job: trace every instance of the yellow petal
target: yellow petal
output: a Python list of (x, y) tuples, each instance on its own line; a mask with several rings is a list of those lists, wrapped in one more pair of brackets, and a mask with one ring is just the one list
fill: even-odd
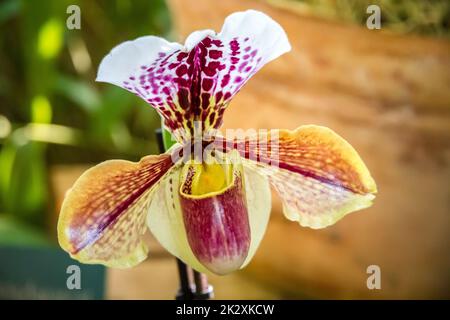
[(161, 178), (172, 168), (172, 161), (170, 155), (164, 154), (157, 156), (147, 156), (137, 163), (119, 160), (106, 161), (86, 171), (75, 183), (64, 199), (58, 222), (58, 237), (61, 247), (73, 257), (83, 263), (89, 263), (102, 264), (113, 267), (132, 267), (146, 258), (148, 249), (142, 240), (142, 236), (147, 230), (145, 221), (152, 194)]
[(284, 213), (288, 219), (299, 222), (303, 226), (315, 228), (322, 228), (333, 224), (348, 213), (365, 208), (371, 205), (377, 191), (375, 183), (363, 161), (353, 147), (346, 141), (328, 128), (317, 126), (309, 125), (300, 127), (294, 131), (284, 130), (273, 130), (264, 134), (226, 143), (223, 139), (217, 139), (216, 145), (220, 148), (236, 148), (242, 156), (247, 158), (243, 164), (247, 167), (252, 168), (267, 176), (283, 201)]

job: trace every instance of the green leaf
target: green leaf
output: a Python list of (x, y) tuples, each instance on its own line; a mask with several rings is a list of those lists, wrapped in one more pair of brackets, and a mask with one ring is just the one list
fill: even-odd
[(167, 130), (163, 124), (162, 126), (163, 144), (166, 151), (176, 143), (176, 141), (170, 132), (170, 131)]
[(18, 14), (21, 8), (21, 1), (19, 0), (7, 0), (9, 1), (5, 1), (0, 4), (0, 24), (13, 17)]
[(23, 130), (19, 129), (12, 134), (12, 138), (7, 141), (0, 155), (0, 168), (1, 172), (7, 172), (4, 177), (2, 173), (1, 186), (1, 190), (2, 209), (17, 218), (30, 223), (43, 226), (45, 223), (45, 215), (49, 193), (47, 184), (46, 167), (44, 154), (45, 152), (45, 146), (40, 143), (28, 141)]
[(101, 101), (100, 96), (94, 87), (83, 81), (74, 79), (66, 76), (60, 76), (55, 84), (55, 90), (59, 93), (63, 95), (83, 109), (87, 112), (91, 113), (98, 110), (100, 106)]

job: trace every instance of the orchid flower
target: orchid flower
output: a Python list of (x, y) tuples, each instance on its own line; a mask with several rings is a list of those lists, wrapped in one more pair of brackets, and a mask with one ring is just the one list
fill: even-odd
[[(107, 82), (122, 87), (143, 99), (156, 109), (162, 118), (164, 126), (176, 139), (176, 143), (163, 154), (143, 157), (139, 162), (112, 160), (104, 162), (86, 171), (67, 193), (62, 206), (58, 224), (59, 243), (72, 257), (84, 263), (96, 263), (119, 268), (131, 267), (146, 259), (148, 252), (143, 236), (148, 229), (169, 252), (200, 272), (210, 271), (217, 274), (225, 274), (244, 267), (252, 259), (265, 232), (271, 209), (271, 184), (281, 198), (286, 218), (307, 227), (322, 228), (331, 225), (348, 213), (370, 206), (376, 192), (376, 185), (364, 163), (350, 144), (328, 128), (311, 125), (301, 126), (294, 130), (271, 130), (242, 137), (226, 138), (219, 132), (224, 112), (232, 98), (241, 88), (262, 66), (291, 49), (287, 36), (279, 24), (263, 13), (251, 10), (232, 14), (227, 17), (220, 33), (209, 30), (196, 31), (190, 34), (183, 45), (152, 36), (143, 37), (117, 45), (101, 62), (96, 81)], [(196, 157), (194, 149), (200, 150), (202, 157)]]

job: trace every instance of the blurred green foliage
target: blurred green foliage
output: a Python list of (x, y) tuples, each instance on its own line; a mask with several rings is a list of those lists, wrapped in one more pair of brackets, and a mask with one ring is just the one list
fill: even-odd
[(314, 12), (317, 15), (342, 21), (365, 25), (368, 15), (365, 11), (369, 5), (378, 5), (381, 10), (381, 20), (382, 28), (388, 30), (399, 33), (412, 33), (442, 37), (450, 37), (450, 0), (294, 0), (306, 10)]
[[(37, 228), (43, 232), (48, 228), (48, 215), (53, 209), (53, 199), (49, 182), (49, 169), (56, 164), (81, 163), (94, 163), (111, 158), (138, 159), (144, 155), (158, 152), (153, 131), (161, 124), (155, 111), (137, 97), (111, 85), (95, 83), (96, 70), (101, 60), (115, 45), (127, 40), (150, 34), (169, 36), (171, 20), (164, 0), (81, 0), (77, 1), (57, 0), (46, 1), (32, 0), (1, 0), (0, 5), (0, 243), (15, 238), (4, 234), (29, 234), (27, 227)], [(81, 10), (81, 29), (68, 30), (66, 20), (71, 15), (66, 12), (68, 5), (78, 5)], [(30, 239), (40, 238), (36, 236), (26, 236)]]

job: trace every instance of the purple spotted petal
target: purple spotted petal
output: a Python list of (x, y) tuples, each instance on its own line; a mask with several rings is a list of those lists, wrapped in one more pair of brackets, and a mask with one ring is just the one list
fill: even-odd
[(164, 119), (166, 127), (181, 139), (187, 139), (194, 134), (194, 121), (201, 121), (203, 130), (220, 127), (224, 110), (230, 100), (254, 73), (258, 71), (263, 65), (291, 49), (284, 30), (268, 16), (260, 12), (249, 10), (248, 11), (235, 13), (226, 18), (222, 31), (218, 34), (211, 30), (196, 31), (187, 38), (184, 46), (155, 37), (143, 37), (130, 42), (126, 42), (113, 49), (109, 55), (104, 58), (99, 69), (97, 80), (116, 84), (136, 94), (156, 108)]

